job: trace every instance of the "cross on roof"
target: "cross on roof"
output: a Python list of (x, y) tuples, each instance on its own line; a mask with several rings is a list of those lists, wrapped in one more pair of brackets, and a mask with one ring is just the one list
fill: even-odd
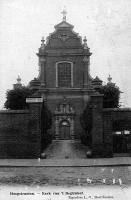
[(63, 14), (63, 21), (66, 21), (66, 16), (67, 12), (65, 8), (64, 8), (62, 12), (60, 13)]

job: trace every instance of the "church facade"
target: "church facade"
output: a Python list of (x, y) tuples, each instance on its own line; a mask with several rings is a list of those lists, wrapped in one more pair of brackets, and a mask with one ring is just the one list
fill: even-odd
[(38, 89), (41, 95), (46, 102), (48, 107), (52, 113), (53, 117), (53, 123), (51, 131), (55, 139), (70, 139), (79, 138), (80, 134), (83, 130), (80, 124), (80, 114), (82, 113), (88, 99), (90, 95), (94, 93), (94, 88), (102, 82), (98, 78), (93, 80), (90, 75), (90, 58), (91, 54), (87, 44), (86, 36), (83, 41), (81, 37), (73, 30), (74, 27), (66, 21), (66, 17), (64, 14), (62, 22), (55, 26), (55, 31), (48, 36), (45, 44), (45, 41), (43, 37), (41, 41), (42, 43), (38, 53), (37, 53), (39, 61), (39, 74), (38, 78), (31, 81), (29, 86), (33, 89)]
[[(83, 130), (80, 123), (80, 116), (86, 105), (91, 105), (91, 121), (87, 119), (87, 123), (91, 125), (91, 139), (90, 144), (92, 153), (92, 157), (112, 157), (117, 153), (125, 153), (131, 156), (131, 108), (103, 108), (103, 95), (96, 91), (102, 86), (102, 81), (97, 77), (93, 79), (90, 74), (90, 61), (91, 53), (89, 47), (88, 48), (86, 37), (82, 42), (82, 38), (78, 34), (74, 32), (73, 26), (67, 22), (65, 13), (63, 11), (63, 18), (62, 22), (56, 25), (54, 32), (47, 37), (46, 42), (43, 37), (41, 45), (37, 54), (39, 61), (39, 76), (30, 81), (29, 86), (35, 92), (25, 100), (28, 105), (28, 110), (4, 110), (0, 111), (0, 158), (39, 158), (42, 152), (41, 148), (42, 144), (42, 138), (44, 123), (44, 116), (42, 115), (43, 107), (43, 100), (52, 114), (52, 127), (48, 130), (54, 138), (52, 139), (65, 140), (72, 140), (79, 139)], [(22, 86), (20, 77), (18, 77), (17, 82), (14, 86), (14, 90)], [(108, 83), (112, 84), (109, 76)]]

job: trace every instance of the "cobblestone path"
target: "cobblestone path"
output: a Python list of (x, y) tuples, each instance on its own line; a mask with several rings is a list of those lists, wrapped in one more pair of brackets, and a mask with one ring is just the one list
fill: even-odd
[(46, 153), (47, 157), (47, 159), (69, 159), (67, 158), (72, 159), (79, 159), (86, 158), (86, 153), (88, 149), (89, 148), (85, 146), (78, 140), (53, 140), (52, 144), (44, 151)]

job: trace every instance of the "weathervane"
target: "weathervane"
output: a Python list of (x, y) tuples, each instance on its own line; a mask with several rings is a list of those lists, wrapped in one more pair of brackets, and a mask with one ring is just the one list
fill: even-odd
[(66, 21), (66, 16), (67, 12), (65, 6), (63, 10), (61, 13), (62, 15), (63, 13), (63, 21)]

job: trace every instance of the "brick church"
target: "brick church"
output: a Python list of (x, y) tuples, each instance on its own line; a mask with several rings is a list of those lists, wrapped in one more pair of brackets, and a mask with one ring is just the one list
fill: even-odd
[(80, 123), (80, 115), (82, 112), (89, 97), (89, 95), (94, 94), (95, 90), (94, 89), (102, 84), (102, 82), (97, 76), (94, 80), (90, 75), (90, 59), (91, 53), (88, 47), (86, 37), (82, 40), (78, 33), (74, 32), (74, 26), (70, 24), (66, 21), (66, 11), (63, 11), (63, 20), (58, 24), (54, 26), (55, 31), (48, 36), (45, 43), (44, 37), (41, 41), (42, 43), (37, 54), (39, 59), (39, 76), (30, 82), (30, 88), (37, 89), (46, 102), (48, 107), (53, 115), (53, 123), (51, 132), (56, 139), (71, 139), (78, 138), (82, 130)]

